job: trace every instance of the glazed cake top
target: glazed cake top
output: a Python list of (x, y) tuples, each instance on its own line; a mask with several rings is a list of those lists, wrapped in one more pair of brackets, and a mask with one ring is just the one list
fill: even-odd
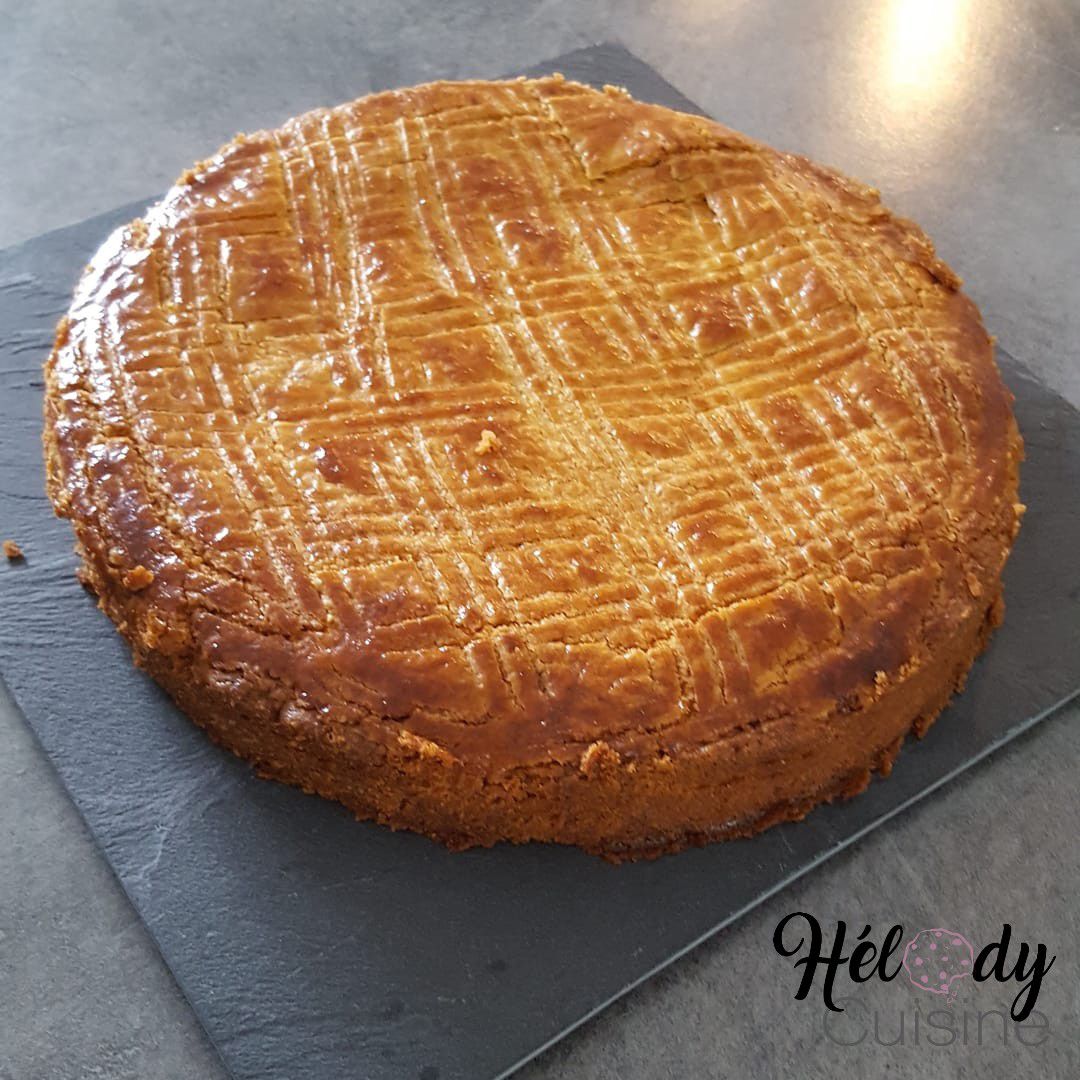
[(1016, 429), (979, 315), (919, 229), (884, 210), (875, 191), (702, 119), (553, 78), (507, 82), (442, 83), (376, 95), (237, 139), (184, 175), (161, 203), (110, 239), (85, 273), (47, 369), (53, 498), (123, 599), (125, 632), (140, 646), (175, 656), (221, 687), (254, 680), (298, 723), (367, 724), (379, 737), (503, 770), (538, 762), (685, 752), (747, 725), (856, 708), (926, 660), (995, 582), (1015, 526)]

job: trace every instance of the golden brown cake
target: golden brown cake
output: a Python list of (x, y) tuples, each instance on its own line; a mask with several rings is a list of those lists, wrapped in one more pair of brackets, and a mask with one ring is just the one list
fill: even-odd
[(50, 498), (76, 530), (84, 577), (143, 665), (210, 736), (273, 777), (340, 801), (362, 817), (425, 833), (455, 847), (537, 839), (573, 844), (618, 859), (753, 831), (864, 787), (873, 771), (886, 772), (908, 731), (923, 732), (959, 685), (1001, 614), (1000, 573), (1018, 526), (1017, 471), (1022, 445), (980, 316), (920, 229), (886, 210), (873, 190), (709, 121), (553, 78), (507, 82), (439, 83), (370, 97), (237, 139), (184, 175), (158, 206), (108, 239), (82, 278), (47, 365), (46, 444)]

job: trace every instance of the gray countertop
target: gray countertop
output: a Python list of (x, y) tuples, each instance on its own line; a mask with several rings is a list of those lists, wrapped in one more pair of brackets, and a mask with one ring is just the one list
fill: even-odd
[[(601, 40), (620, 40), (716, 117), (776, 145), (806, 153), (880, 186), (889, 205), (921, 221), (968, 286), (1003, 345), (1076, 404), (1080, 397), (1080, 8), (1063, 0), (850, 0), (681, 0), (677, 2), (375, 3), (185, 0), (163, 5), (0, 1), (0, 247), (164, 188), (181, 169), (238, 131), (270, 125), (307, 108), (434, 77), (488, 76)], [(917, 1077), (1080, 1076), (1080, 851), (1078, 847), (1080, 727), (1075, 704), (783, 893), (634, 993), (523, 1071), (522, 1077), (672, 1078), (882, 1075)], [(0, 1079), (220, 1078), (225, 1075), (183, 999), (22, 720), (0, 687)], [(794, 909), (813, 913), (823, 924), (954, 925), (989, 941), (1007, 921), (1025, 940), (1045, 942), (1057, 958), (1038, 999), (1051, 1031), (1041, 1046), (1025, 1046), (987, 1030), (941, 1048), (913, 1029), (913, 1012), (887, 983), (859, 987), (865, 1021), (829, 1037), (820, 1000), (794, 1001), (795, 977), (770, 944), (776, 922)], [(1012, 995), (987, 983), (970, 1009), (1006, 1007)]]

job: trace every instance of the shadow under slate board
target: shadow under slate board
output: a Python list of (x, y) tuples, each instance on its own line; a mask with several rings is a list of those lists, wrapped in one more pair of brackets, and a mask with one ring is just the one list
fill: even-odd
[[(138, 214), (141, 203), (32, 240), (0, 254), (0, 532), (24, 545), (26, 562), (0, 565), (0, 652), (2, 675), (227, 1066), (237, 1078), (474, 1080), (505, 1075), (630, 988), (791, 881), (1047, 715), (1080, 688), (1080, 512), (1080, 415), (999, 352), (1028, 446), (1022, 494), (1030, 509), (1007, 574), (1008, 619), (971, 675), (966, 691), (920, 744), (907, 746), (892, 775), (852, 803), (817, 810), (805, 821), (755, 838), (618, 868), (572, 850), (536, 845), (452, 854), (425, 839), (358, 822), (336, 805), (255, 778), (245, 765), (212, 746), (131, 663), (127, 648), (75, 579), (70, 526), (54, 518), (44, 497), (40, 447), (41, 365), (80, 268), (112, 227)], [(537, 67), (590, 82), (624, 84), (638, 97), (691, 111), (694, 107), (644, 64), (621, 49), (598, 46)]]

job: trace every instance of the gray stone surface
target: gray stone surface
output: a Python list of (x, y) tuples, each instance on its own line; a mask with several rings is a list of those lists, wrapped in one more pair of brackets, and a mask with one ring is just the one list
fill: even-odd
[[(239, 130), (271, 124), (304, 108), (436, 76), (490, 75), (602, 39), (620, 39), (716, 116), (778, 145), (808, 153), (880, 185), (890, 203), (923, 223), (961, 274), (1005, 346), (1076, 403), (1080, 401), (1080, 304), (1080, 10), (1065, 2), (722, 0), (660, 4), (580, 3), (388, 3), (178, 2), (167, 5), (42, 0), (33, 6), (0, 0), (0, 244), (6, 245), (162, 188), (187, 164)], [(523, 1071), (525, 1077), (643, 1078), (896, 1076), (916, 1077), (1080, 1076), (1080, 934), (1076, 764), (1080, 739), (1074, 706), (784, 893), (635, 993)], [(16, 711), (0, 698), (0, 1078), (7, 1080), (218, 1078), (223, 1074), (201, 1031)], [(779, 917), (796, 908), (856, 924), (954, 925), (985, 942), (1007, 921), (1026, 939), (1046, 942), (1058, 958), (1039, 999), (1052, 1031), (1042, 1046), (1003, 1045), (999, 1028), (945, 1048), (913, 1043), (912, 995), (897, 984), (860, 986), (860, 1010), (837, 1034), (862, 1043), (842, 1047), (825, 1036), (820, 1000), (793, 1001), (795, 974), (772, 952), (771, 933)], [(956, 1005), (972, 1014), (1008, 1003), (1004, 991), (987, 983)], [(904, 1013), (905, 1045), (882, 1047), (874, 1035), (872, 1012), (878, 1012), (880, 1041), (893, 1041)]]

